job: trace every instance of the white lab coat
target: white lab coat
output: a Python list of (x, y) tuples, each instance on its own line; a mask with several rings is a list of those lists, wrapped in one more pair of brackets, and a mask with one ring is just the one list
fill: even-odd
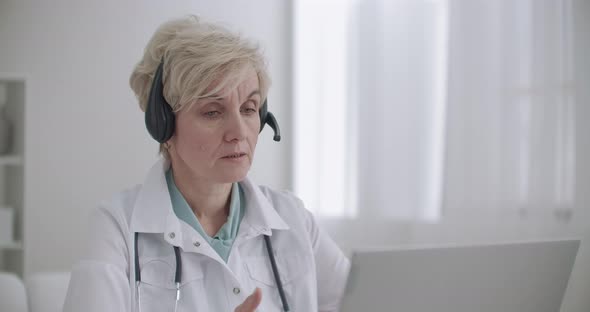
[(257, 186), (248, 178), (241, 182), (246, 197), (246, 211), (226, 264), (197, 231), (179, 219), (173, 212), (164, 174), (170, 163), (161, 159), (151, 169), (144, 184), (118, 194), (111, 200), (103, 203), (91, 213), (87, 255), (74, 267), (64, 308), (65, 312), (76, 311), (93, 312), (138, 311), (134, 272), (134, 232), (139, 232), (138, 249), (142, 283), (141, 294), (141, 312), (159, 312), (174, 311), (176, 292), (174, 283), (175, 261), (173, 245), (181, 248), (182, 271), (181, 296), (178, 311), (203, 312), (232, 311), (258, 287), (262, 289), (262, 300), (258, 312), (283, 311), (262, 234), (270, 234), (279, 272), (291, 311), (303, 312), (324, 311), (337, 311), (351, 264), (333, 241), (321, 230), (299, 199), (290, 193)]

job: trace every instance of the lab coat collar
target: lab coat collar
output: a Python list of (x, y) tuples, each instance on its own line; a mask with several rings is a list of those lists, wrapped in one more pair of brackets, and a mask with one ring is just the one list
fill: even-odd
[[(180, 221), (174, 213), (172, 207), (165, 176), (165, 172), (170, 167), (170, 162), (164, 158), (160, 158), (149, 171), (136, 199), (131, 218), (130, 228), (132, 232), (149, 233), (164, 233), (172, 227), (180, 228)], [(275, 229), (280, 230), (287, 230), (289, 227), (276, 211), (268, 199), (251, 179), (246, 178), (239, 183), (243, 188), (246, 199), (246, 212), (243, 219), (250, 229), (260, 234), (271, 235), (271, 230)]]
[(251, 229), (258, 233), (257, 234), (272, 235), (272, 230), (288, 230), (289, 227), (276, 211), (271, 203), (261, 190), (259, 186), (254, 183), (250, 178), (247, 177), (242, 181), (240, 183), (246, 195), (246, 210), (241, 227), (241, 232), (243, 225), (249, 225)]
[(166, 221), (169, 214), (172, 210), (172, 206), (165, 177), (165, 171), (170, 167), (170, 162), (164, 158), (160, 158), (152, 167), (149, 171), (139, 192), (135, 202), (131, 218), (130, 228), (132, 232), (149, 233), (164, 233), (166, 230)]

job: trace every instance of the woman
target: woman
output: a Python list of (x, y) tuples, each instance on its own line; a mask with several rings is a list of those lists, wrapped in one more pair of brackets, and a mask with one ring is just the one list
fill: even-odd
[(266, 111), (266, 99), (270, 83), (263, 58), (257, 47), (225, 29), (192, 17), (163, 23), (148, 43), (143, 57), (132, 73), (130, 83), (146, 116), (146, 125), (153, 138), (160, 142), (161, 159), (152, 168), (143, 184), (119, 194), (102, 204), (92, 213), (88, 256), (74, 268), (65, 305), (65, 311), (284, 311), (337, 311), (349, 269), (349, 262), (332, 240), (321, 231), (300, 200), (290, 193), (256, 185), (247, 177), (253, 158), (259, 132), (267, 122), (275, 129), (275, 141), (280, 138), (274, 117)]

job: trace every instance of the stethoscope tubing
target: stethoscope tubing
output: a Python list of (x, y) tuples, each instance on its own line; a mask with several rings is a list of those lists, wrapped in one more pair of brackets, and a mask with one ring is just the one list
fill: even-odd
[(278, 289), (279, 293), (283, 306), (283, 310), (286, 312), (290, 311), (286, 298), (278, 270), (276, 263), (272, 246), (270, 239), (270, 236), (264, 234), (264, 238), (266, 243), (267, 250), (270, 260), (273, 272)]

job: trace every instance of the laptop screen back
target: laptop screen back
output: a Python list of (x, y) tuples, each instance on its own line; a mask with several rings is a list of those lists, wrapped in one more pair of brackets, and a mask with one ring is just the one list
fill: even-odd
[(551, 241), (486, 245), (425, 248), (412, 248), (389, 250), (353, 252), (352, 265), (341, 312), (376, 311), (428, 312), (559, 312), (563, 297), (572, 269), (580, 242), (579, 240)]

